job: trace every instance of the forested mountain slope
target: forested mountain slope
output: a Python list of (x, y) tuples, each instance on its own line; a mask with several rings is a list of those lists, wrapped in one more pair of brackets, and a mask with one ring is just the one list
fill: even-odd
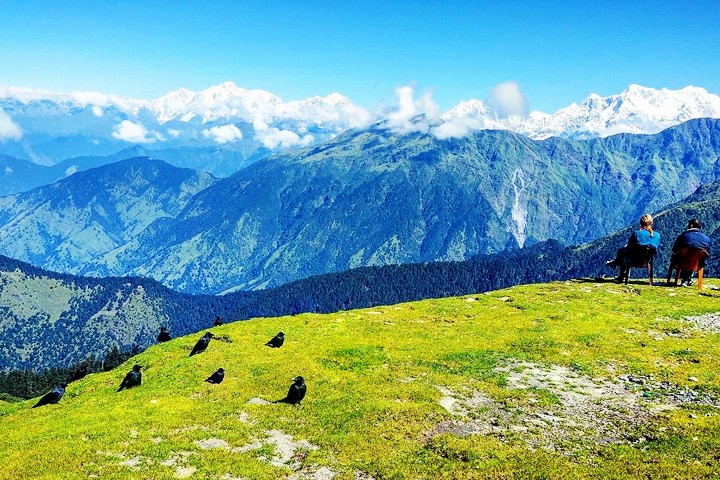
[(357, 267), (445, 260), (462, 260), (481, 254), (500, 252), (555, 238), (566, 244), (578, 244), (604, 237), (648, 212), (657, 211), (688, 196), (701, 184), (713, 182), (720, 174), (720, 121), (699, 119), (654, 135), (626, 135), (583, 141), (556, 139), (537, 141), (505, 132), (482, 131), (462, 139), (440, 141), (429, 135), (415, 134), (400, 136), (377, 130), (349, 133), (315, 148), (262, 160), (198, 193), (178, 216), (166, 222), (160, 222), (123, 246), (75, 268), (79, 274), (149, 276), (182, 291), (211, 293), (273, 287), (299, 278)]

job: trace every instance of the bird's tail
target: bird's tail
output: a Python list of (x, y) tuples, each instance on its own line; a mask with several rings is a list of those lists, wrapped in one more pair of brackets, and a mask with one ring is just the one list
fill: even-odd
[(118, 389), (117, 392), (119, 392), (123, 390), (124, 388), (125, 387), (121, 385)]

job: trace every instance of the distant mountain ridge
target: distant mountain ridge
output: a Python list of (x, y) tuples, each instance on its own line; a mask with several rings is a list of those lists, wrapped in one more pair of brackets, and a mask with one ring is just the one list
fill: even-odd
[(176, 216), (196, 193), (213, 184), (217, 179), (206, 173), (172, 167), (164, 162), (138, 157), (77, 173), (58, 182), (23, 193), (0, 198), (0, 249), (10, 256), (59, 271), (67, 271), (131, 240), (157, 220)]
[(701, 184), (719, 179), (720, 121), (699, 119), (651, 136), (624, 135), (576, 142), (555, 138), (540, 142), (506, 132), (482, 131), (462, 139), (439, 141), (431, 135), (392, 136), (381, 130), (346, 134), (321, 146), (260, 161), (198, 194), (180, 215), (124, 246), (78, 269), (77, 273), (100, 275), (132, 274), (152, 277), (182, 291), (214, 293), (276, 286), (299, 278), (362, 266), (442, 260), (462, 260), (478, 254), (494, 253), (554, 238), (568, 244), (584, 243), (606, 235), (648, 211), (656, 211), (691, 194)]
[[(576, 141), (554, 138), (538, 141), (504, 131), (481, 131), (460, 139), (439, 140), (430, 134), (393, 135), (384, 129), (348, 132), (322, 145), (264, 159), (226, 179), (198, 183), (189, 191), (181, 186), (184, 178), (167, 164), (161, 168), (177, 182), (162, 196), (151, 185), (157, 175), (146, 174), (141, 181), (150, 197), (141, 196), (134, 211), (163, 211), (155, 216), (141, 215), (132, 230), (124, 205), (138, 194), (116, 195), (107, 192), (132, 192), (125, 169), (132, 167), (132, 161), (76, 174), (52, 186), (0, 199), (0, 253), (68, 273), (101, 276), (137, 275), (154, 278), (170, 287), (190, 293), (215, 293), (273, 287), (304, 277), (366, 266), (446, 260), (463, 260), (479, 254), (495, 253), (553, 239), (573, 245), (603, 237), (645, 213), (684, 199), (700, 185), (720, 179), (720, 120), (701, 119), (688, 122), (654, 135), (623, 134), (606, 138)], [(99, 212), (97, 198), (109, 202)], [(52, 203), (50, 192), (65, 203)], [(161, 162), (144, 162), (159, 169)], [(187, 179), (199, 175), (186, 171)], [(182, 191), (182, 199), (171, 198)]]
[[(132, 145), (144, 147), (150, 156), (162, 159), (174, 165), (204, 170), (219, 176), (226, 176), (270, 153), (322, 143), (349, 129), (364, 129), (374, 125), (384, 126), (393, 133), (417, 131), (431, 133), (440, 139), (460, 138), (478, 130), (493, 129), (506, 130), (540, 140), (554, 136), (573, 139), (603, 137), (618, 133), (651, 134), (692, 119), (703, 118), (720, 118), (720, 97), (701, 88), (690, 86), (679, 90), (655, 89), (632, 85), (624, 92), (604, 98), (593, 94), (579, 104), (573, 104), (553, 114), (532, 111), (527, 117), (517, 116), (503, 117), (479, 100), (464, 101), (441, 115), (433, 114), (419, 121), (404, 118), (405, 113), (388, 109), (372, 112), (355, 104), (338, 93), (287, 102), (267, 91), (243, 89), (230, 81), (198, 92), (180, 89), (153, 100), (142, 100), (92, 92), (57, 93), (18, 87), (0, 87), (0, 117), (6, 126), (0, 129), (0, 153), (41, 164), (50, 165), (72, 157), (112, 155)], [(402, 117), (402, 127), (388, 119)]]
[(154, 152), (153, 157), (162, 158), (173, 164), (204, 170), (223, 176), (231, 174), (255, 158), (272, 150), (303, 146), (325, 140), (350, 128), (368, 126), (372, 120), (370, 113), (350, 103), (348, 99), (336, 93), (323, 97), (319, 96), (300, 101), (286, 102), (268, 92), (240, 88), (230, 81), (198, 92), (181, 89), (154, 100), (140, 100), (92, 92), (57, 93), (16, 87), (0, 87), (0, 110), (15, 128), (8, 131), (0, 130), (0, 152), (19, 158), (26, 158), (36, 163), (51, 165), (70, 157), (111, 155), (131, 145), (139, 145)]
[(627, 90), (617, 95), (603, 97), (593, 94), (579, 104), (574, 104), (559, 110), (551, 115), (539, 112), (533, 112), (525, 118), (514, 117), (501, 118), (489, 107), (479, 100), (463, 102), (444, 114), (443, 118), (448, 122), (480, 122), (481, 128), (507, 130), (522, 134), (534, 139), (545, 139), (553, 136), (574, 139), (583, 139), (608, 136), (620, 133), (652, 134), (693, 119), (702, 118), (720, 118), (720, 97), (709, 93), (704, 89), (690, 86), (679, 90), (654, 89), (632, 84)]

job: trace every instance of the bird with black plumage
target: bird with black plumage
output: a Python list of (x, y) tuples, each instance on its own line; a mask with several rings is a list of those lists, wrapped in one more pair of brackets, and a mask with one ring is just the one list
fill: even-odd
[(197, 342), (188, 356), (192, 356), (198, 353), (204, 352), (208, 346), (210, 341), (214, 336), (212, 332), (206, 332)]
[(205, 381), (212, 384), (221, 384), (224, 379), (225, 370), (222, 368), (220, 368), (215, 372), (208, 378)]
[(300, 406), (301, 402), (304, 398), (306, 394), (307, 388), (304, 378), (302, 376), (298, 376), (291, 379), (294, 383), (290, 387), (288, 393), (286, 397), (272, 403), (287, 403), (292, 405), (296, 405)]
[(164, 342), (171, 340), (171, 337), (167, 328), (165, 327), (161, 327), (161, 329), (157, 338), (157, 341), (161, 343)]
[(141, 366), (136, 364), (133, 367), (131, 371), (127, 373), (120, 385), (117, 391), (119, 392), (124, 389), (128, 389), (136, 386), (140, 386), (142, 382)]
[(268, 341), (265, 345), (270, 347), (273, 348), (279, 348), (283, 345), (285, 337), (283, 332), (280, 332)]
[(50, 404), (57, 404), (63, 396), (65, 392), (65, 388), (67, 387), (67, 383), (59, 383), (56, 387), (49, 392), (44, 395), (32, 408), (34, 408)]

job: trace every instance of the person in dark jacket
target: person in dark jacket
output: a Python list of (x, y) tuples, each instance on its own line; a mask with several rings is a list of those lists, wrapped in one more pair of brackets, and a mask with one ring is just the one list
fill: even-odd
[(617, 250), (615, 259), (606, 262), (607, 265), (613, 268), (620, 267), (620, 272), (616, 280), (622, 279), (626, 269), (631, 262), (630, 255), (632, 251), (632, 247), (638, 245), (645, 246), (649, 246), (657, 250), (660, 243), (660, 234), (652, 229), (653, 221), (653, 217), (649, 214), (644, 214), (640, 219), (640, 228), (632, 233), (626, 245)]
[[(686, 230), (678, 236), (672, 248), (673, 253), (684, 248), (694, 248), (706, 251), (709, 256), (712, 240), (701, 231), (702, 225), (699, 219), (693, 217), (689, 222)], [(692, 276), (693, 272), (683, 270), (680, 274), (680, 278), (683, 286), (688, 286), (693, 284)], [(700, 265), (702, 269), (705, 265), (705, 260), (703, 259)]]

